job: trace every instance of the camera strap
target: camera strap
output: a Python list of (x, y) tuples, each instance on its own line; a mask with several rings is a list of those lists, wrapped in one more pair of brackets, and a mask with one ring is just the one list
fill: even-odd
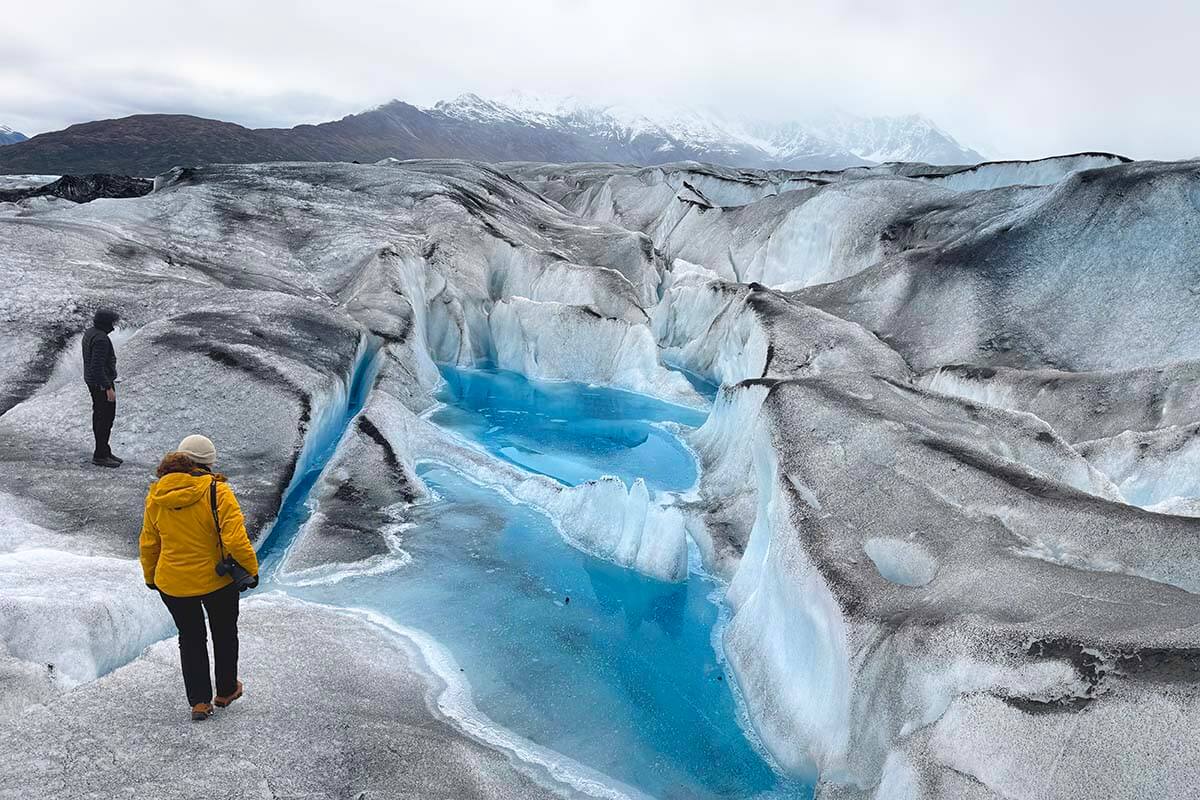
[(210, 485), (210, 506), (222, 559), (223, 561), (226, 556), (221, 535), (221, 526), (219, 518), (217, 503), (217, 479), (214, 477)]

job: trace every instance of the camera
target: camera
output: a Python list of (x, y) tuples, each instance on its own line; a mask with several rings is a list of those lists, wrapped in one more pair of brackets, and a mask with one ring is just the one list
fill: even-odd
[(216, 564), (216, 571), (218, 575), (231, 577), (239, 592), (243, 592), (258, 585), (258, 579), (256, 575), (252, 575), (231, 556), (227, 556)]

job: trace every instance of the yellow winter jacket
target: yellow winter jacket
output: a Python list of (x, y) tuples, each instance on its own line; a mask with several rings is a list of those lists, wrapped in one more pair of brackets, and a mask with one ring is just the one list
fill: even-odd
[(154, 585), (165, 594), (180, 597), (198, 596), (215, 591), (231, 583), (232, 577), (218, 575), (215, 570), (221, 557), (209, 498), (210, 486), (216, 481), (218, 514), (225, 551), (253, 575), (258, 573), (257, 557), (246, 532), (242, 513), (232, 490), (223, 478), (207, 474), (169, 473), (152, 484), (147, 495), (140, 541), (140, 557), (146, 583)]

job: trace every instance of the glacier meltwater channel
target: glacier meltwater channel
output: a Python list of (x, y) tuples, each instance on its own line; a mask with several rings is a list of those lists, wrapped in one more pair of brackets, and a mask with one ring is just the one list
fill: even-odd
[[(626, 790), (661, 798), (810, 797), (812, 788), (779, 776), (747, 738), (720, 647), (720, 586), (695, 567), (685, 582), (667, 584), (586, 554), (566, 543), (545, 515), (441, 465), (418, 462), (418, 472), (434, 496), (416, 507), (415, 524), (404, 533), (403, 547), (412, 559), (392, 572), (351, 577), (330, 585), (274, 585), (296, 596), (325, 604), (361, 608), (428, 636), (450, 654), (475, 707), (492, 722), (544, 750), (557, 753)], [(443, 368), (442, 405), (429, 418), (517, 466), (571, 485), (604, 475), (644, 479), (650, 491), (684, 491), (695, 483), (696, 466), (689, 451), (660, 422), (700, 425), (705, 414), (627, 392), (574, 384), (533, 382), (511, 372)], [(264, 554), (269, 572), (307, 517), (305, 497), (337, 442), (327, 438), (299, 468)], [(369, 359), (361, 360), (341, 419), (343, 431), (361, 409), (369, 389)]]

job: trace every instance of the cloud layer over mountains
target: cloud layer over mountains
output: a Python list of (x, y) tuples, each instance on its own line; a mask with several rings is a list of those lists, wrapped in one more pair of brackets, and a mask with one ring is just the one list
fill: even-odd
[(919, 113), (936, 120), (968, 145), (996, 157), (1035, 157), (1066, 151), (1111, 150), (1135, 157), (1172, 158), (1196, 156), (1200, 111), (1188, 61), (1197, 11), (1180, 3), (1152, 0), (1136, 5), (1075, 0), (1050, 5), (1021, 0), (995, 7), (930, 0), (895, 3), (814, 1), (799, 3), (660, 0), (653, 3), (537, 0), (517, 6), (448, 0), (436, 4), (348, 0), (331, 9), (266, 0), (251, 6), (227, 0), (189, 6), (134, 0), (102, 5), (66, 0), (52, 7), (25, 4), (5, 14), (6, 42), (0, 57), (0, 104), (7, 124), (30, 135), (86, 120), (152, 112), (190, 113), (257, 126), (283, 126), (332, 119), (399, 97), (424, 105), (468, 90), (494, 96), (516, 88), (616, 102), (629, 101), (718, 106), (738, 115), (792, 118), (807, 108), (836, 106), (861, 115)]

